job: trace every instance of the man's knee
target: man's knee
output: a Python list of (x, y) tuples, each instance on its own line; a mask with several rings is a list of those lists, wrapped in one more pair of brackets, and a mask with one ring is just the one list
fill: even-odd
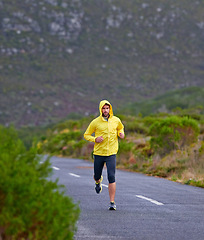
[(108, 175), (108, 179), (109, 183), (114, 183), (115, 181), (115, 176), (114, 175), (110, 175), (109, 177)]

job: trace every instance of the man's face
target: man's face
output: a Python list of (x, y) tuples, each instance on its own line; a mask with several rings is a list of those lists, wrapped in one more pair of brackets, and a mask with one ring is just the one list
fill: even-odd
[(102, 108), (102, 116), (104, 117), (108, 117), (109, 116), (110, 108), (108, 105), (104, 105)]

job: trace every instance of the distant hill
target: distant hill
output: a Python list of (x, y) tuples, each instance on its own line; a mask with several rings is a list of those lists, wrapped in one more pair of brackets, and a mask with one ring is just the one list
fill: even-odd
[(0, 123), (6, 125), (12, 123), (17, 126), (28, 125), (42, 125), (57, 121), (74, 112), (88, 115), (96, 112), (99, 101), (106, 98), (117, 108), (133, 102), (138, 102), (153, 98), (169, 91), (194, 86), (203, 87), (204, 69), (204, 4), (202, 0), (193, 1), (189, 0), (178, 1), (168, 0), (127, 0), (43, 0), (39, 1), (31, 0), (23, 0), (19, 1), (11, 0), (0, 0)]
[[(148, 115), (160, 113), (160, 112), (165, 113), (173, 112), (178, 113), (181, 111), (181, 113), (194, 114), (204, 114), (204, 88), (192, 87), (189, 88), (181, 89), (173, 91), (168, 92), (162, 95), (161, 95), (149, 100), (146, 100), (125, 105), (125, 107), (118, 109), (117, 113), (122, 114), (126, 114), (135, 115), (142, 114), (142, 116), (148, 116)], [(180, 110), (184, 109), (184, 111)]]

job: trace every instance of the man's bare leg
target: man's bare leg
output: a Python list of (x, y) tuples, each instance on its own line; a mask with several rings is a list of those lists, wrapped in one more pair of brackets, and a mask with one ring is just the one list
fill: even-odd
[(109, 188), (108, 186), (109, 190), (110, 202), (114, 202), (116, 189), (116, 182), (112, 183), (109, 183)]

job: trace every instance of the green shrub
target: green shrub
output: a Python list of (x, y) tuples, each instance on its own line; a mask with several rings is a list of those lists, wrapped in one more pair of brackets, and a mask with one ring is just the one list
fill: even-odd
[(64, 186), (59, 186), (57, 180), (55, 182), (47, 180), (52, 171), (48, 158), (41, 164), (42, 158), (37, 153), (36, 147), (26, 150), (21, 140), (19, 140), (14, 129), (10, 128), (8, 129), (0, 126), (0, 210), (0, 228), (1, 230), (0, 239), (19, 240), (27, 239), (32, 240), (47, 240), (54, 239), (58, 240), (73, 239), (74, 231), (77, 229), (75, 225), (79, 215), (79, 207), (72, 202), (71, 198), (65, 195), (65, 191)]
[(70, 155), (73, 153), (74, 149), (74, 147), (72, 147), (78, 143), (80, 144), (82, 143), (79, 143), (82, 139), (83, 137), (83, 133), (80, 131), (71, 131), (67, 130), (67, 132), (63, 132), (63, 131), (60, 132), (55, 134), (51, 134), (46, 141), (42, 144), (42, 148), (43, 152), (49, 153), (52, 154), (61, 154), (62, 150), (65, 149), (67, 150), (65, 151), (63, 151), (64, 154), (66, 151), (66, 155)]
[(119, 149), (118, 154), (123, 153), (125, 153), (130, 152), (135, 144), (132, 142), (128, 142), (125, 140), (121, 141), (119, 143)]
[(204, 141), (202, 141), (201, 146), (199, 149), (199, 154), (200, 156), (204, 154)]
[(133, 132), (139, 133), (142, 134), (147, 134), (148, 132), (147, 126), (146, 128), (144, 125), (145, 124), (140, 123), (136, 120), (134, 121), (132, 121), (126, 122), (125, 127), (125, 131), (126, 133)]
[(200, 180), (190, 179), (185, 182), (186, 185), (190, 185), (198, 187), (200, 187), (204, 188), (204, 180)]
[(17, 130), (19, 138), (23, 141), (25, 147), (28, 149), (32, 146), (32, 145), (34, 138), (36, 141), (45, 138), (43, 135), (46, 134), (46, 127), (41, 127), (37, 126), (33, 127), (28, 127), (24, 126)]
[(53, 132), (54, 131), (57, 130), (57, 131), (61, 131), (65, 129), (70, 129), (71, 131), (80, 129), (82, 128), (85, 123), (86, 128), (89, 123), (93, 118), (93, 116), (88, 116), (90, 117), (81, 118), (83, 117), (78, 115), (80, 114), (75, 113), (69, 114), (68, 118), (72, 117), (72, 119), (65, 120), (61, 122), (60, 122), (52, 127)]
[(175, 116), (174, 116), (155, 122), (150, 128), (150, 135), (152, 135), (151, 142), (150, 140), (151, 147), (157, 151), (162, 154), (166, 154), (175, 149), (181, 149), (186, 145), (188, 145), (196, 141), (199, 133), (199, 129), (198, 124), (195, 120), (187, 118), (187, 117), (180, 118)]

